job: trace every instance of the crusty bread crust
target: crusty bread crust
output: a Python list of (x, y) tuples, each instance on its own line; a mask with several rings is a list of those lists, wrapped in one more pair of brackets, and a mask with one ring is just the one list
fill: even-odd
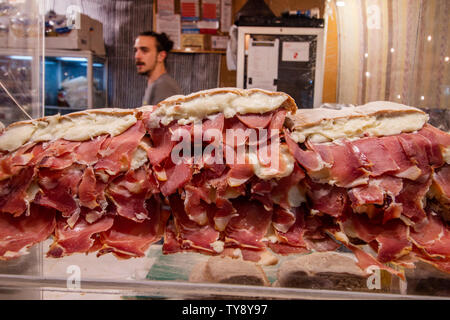
[(299, 130), (316, 125), (325, 120), (345, 119), (349, 119), (361, 117), (376, 116), (382, 114), (387, 116), (391, 116), (414, 113), (425, 114), (425, 112), (417, 108), (386, 101), (374, 101), (360, 106), (343, 108), (339, 110), (325, 108), (303, 109), (299, 109), (295, 114), (287, 116), (292, 120), (290, 130)]
[(304, 272), (309, 275), (320, 273), (343, 273), (361, 277), (365, 277), (368, 275), (359, 268), (356, 264), (356, 259), (350, 254), (335, 252), (313, 252), (315, 253), (305, 254), (293, 259), (288, 260), (281, 264), (280, 268), (278, 270), (278, 275), (279, 279), (290, 273), (297, 272)]
[(270, 283), (264, 271), (261, 266), (255, 263), (238, 259), (234, 259), (229, 257), (213, 256), (207, 260), (196, 265), (193, 269), (189, 277), (190, 282), (228, 283), (237, 284), (247, 284), (268, 286)]
[(275, 92), (257, 88), (248, 89), (232, 88), (215, 88), (213, 89), (203, 90), (185, 96), (181, 95), (176, 95), (168, 98), (157, 104), (158, 108), (162, 108), (180, 104), (191, 101), (198, 98), (209, 97), (220, 94), (224, 94), (229, 93), (244, 97), (250, 96), (256, 93), (261, 93), (272, 97), (279, 96), (284, 96), (286, 99), (280, 107), (285, 108), (292, 113), (295, 113), (297, 109), (297, 106), (293, 98), (287, 94), (283, 92)]
[(32, 125), (39, 123), (51, 122), (51, 121), (71, 120), (75, 119), (80, 116), (99, 115), (110, 115), (120, 117), (134, 114), (139, 115), (143, 112), (139, 109), (132, 109), (110, 108), (103, 108), (101, 109), (89, 109), (81, 111), (71, 113), (64, 115), (59, 114), (50, 116), (46, 116), (39, 118), (30, 120), (26, 120), (15, 122), (9, 125), (6, 129), (7, 130), (23, 125), (31, 124)]

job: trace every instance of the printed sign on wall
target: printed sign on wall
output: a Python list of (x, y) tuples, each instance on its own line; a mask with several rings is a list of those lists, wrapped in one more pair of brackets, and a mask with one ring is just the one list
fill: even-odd
[(282, 51), (282, 61), (291, 61), (296, 62), (294, 61), (302, 62), (309, 61), (309, 50), (310, 44), (307, 42), (283, 42)]

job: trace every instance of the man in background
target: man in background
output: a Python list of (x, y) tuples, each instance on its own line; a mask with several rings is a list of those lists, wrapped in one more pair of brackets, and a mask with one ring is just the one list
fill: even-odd
[(159, 34), (152, 31), (147, 31), (139, 34), (135, 41), (134, 49), (135, 55), (135, 62), (138, 74), (143, 75), (147, 77), (147, 87), (143, 98), (142, 105), (155, 105), (165, 99), (173, 95), (183, 94), (176, 81), (167, 73), (166, 66), (166, 60), (169, 52), (173, 46), (173, 42), (169, 39), (165, 33)]

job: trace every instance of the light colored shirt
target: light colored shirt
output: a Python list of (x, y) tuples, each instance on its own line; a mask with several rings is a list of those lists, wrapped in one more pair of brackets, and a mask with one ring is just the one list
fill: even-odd
[(161, 75), (157, 80), (147, 86), (142, 102), (142, 105), (155, 105), (158, 103), (171, 96), (183, 94), (182, 90), (180, 88), (175, 80), (167, 73)]

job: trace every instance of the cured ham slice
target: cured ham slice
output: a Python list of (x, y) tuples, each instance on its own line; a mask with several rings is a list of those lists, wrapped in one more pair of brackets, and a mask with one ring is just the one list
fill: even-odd
[(83, 173), (83, 167), (76, 165), (70, 167), (63, 170), (40, 169), (39, 173), (39, 184), (42, 191), (36, 195), (34, 202), (43, 206), (49, 207), (60, 211), (63, 217), (79, 216), (80, 208), (79, 203), (75, 197), (78, 193), (78, 186), (81, 180)]
[(284, 136), (290, 152), (301, 166), (305, 168), (308, 171), (312, 172), (319, 171), (324, 168), (324, 163), (321, 158), (319, 154), (313, 151), (309, 150), (302, 150), (297, 144), (294, 140), (293, 141), (286, 131)]
[(15, 216), (19, 216), (23, 214), (29, 207), (29, 201), (34, 199), (27, 199), (27, 190), (31, 183), (35, 172), (33, 168), (24, 168), (16, 175), (7, 180), (0, 181), (0, 212), (5, 213), (11, 214)]
[(351, 187), (366, 183), (367, 171), (363, 169), (363, 164), (355, 153), (350, 143), (346, 141), (341, 141), (343, 142), (332, 144), (311, 144), (313, 150), (317, 152), (323, 160), (331, 166), (329, 170), (329, 180), (334, 184), (340, 187)]
[(183, 250), (192, 250), (212, 254), (217, 253), (214, 249), (213, 243), (219, 240), (220, 233), (214, 229), (213, 223), (209, 219), (209, 223), (202, 226), (191, 220), (189, 218), (184, 209), (184, 203), (180, 196), (176, 195), (172, 195), (170, 198), (170, 205), (174, 219), (174, 224), (176, 231), (176, 240)]
[(370, 176), (379, 176), (387, 172), (391, 172), (396, 171), (400, 169), (392, 157), (390, 156), (389, 151), (385, 146), (380, 139), (376, 138), (365, 138), (350, 142), (354, 150), (356, 149), (361, 155), (368, 164), (365, 164), (365, 168), (370, 171)]
[(152, 195), (153, 191), (157, 186), (151, 174), (150, 175), (144, 166), (135, 171), (129, 171), (127, 174), (120, 177), (111, 182), (106, 192), (116, 206), (118, 214), (126, 218), (139, 222), (149, 218), (149, 210), (159, 210), (153, 206), (148, 206), (146, 202)]
[(255, 201), (245, 201), (239, 198), (232, 201), (234, 209), (235, 208), (238, 215), (230, 220), (225, 231), (225, 241), (227, 244), (234, 245), (245, 248), (257, 249), (261, 249), (265, 247), (262, 241), (262, 239), (265, 235), (271, 223), (272, 212), (265, 209), (263, 205)]
[(32, 204), (30, 208), (30, 215), (28, 216), (23, 215), (19, 217), (14, 217), (9, 214), (0, 214), (0, 231), (1, 235), (0, 248), (0, 260), (7, 260), (19, 257), (25, 253), (27, 248), (31, 247), (33, 245), (43, 241), (49, 237), (54, 232), (55, 224), (56, 210), (50, 210), (40, 206)]
[(432, 188), (435, 196), (439, 201), (442, 204), (447, 207), (450, 207), (450, 166), (447, 165), (436, 170), (434, 174), (433, 173)]
[(267, 113), (265, 114), (247, 114), (243, 115), (239, 114), (237, 116), (238, 119), (248, 127), (251, 128), (265, 128), (268, 126), (272, 119), (273, 115), (272, 113)]
[(68, 224), (66, 219), (62, 218), (57, 218), (55, 230), (55, 237), (54, 241), (51, 245), (49, 251), (47, 252), (47, 256), (57, 258), (76, 253), (83, 253), (88, 252), (95, 242), (96, 238), (100, 232), (108, 230), (112, 227), (114, 219), (108, 215), (99, 220), (91, 224), (90, 224), (83, 218), (79, 219), (72, 229)]
[(100, 234), (100, 240), (102, 247), (97, 255), (101, 255), (110, 252), (121, 258), (140, 257), (145, 256), (147, 250), (151, 244), (157, 242), (163, 237), (165, 226), (170, 214), (167, 210), (160, 209), (157, 202), (152, 199), (148, 205), (154, 208), (151, 212), (149, 219), (139, 223), (119, 216), (115, 216), (113, 226)]
[(103, 156), (95, 165), (95, 170), (106, 170), (110, 175), (114, 175), (122, 171), (125, 171), (129, 169), (131, 162), (131, 156), (138, 146), (146, 131), (142, 121), (138, 121), (136, 124), (120, 135), (113, 137), (108, 137), (104, 142), (99, 152)]
[(398, 170), (393, 173), (396, 177), (402, 178), (406, 178), (410, 180), (416, 180), (421, 176), (422, 172), (417, 165), (414, 164), (407, 156), (397, 136), (389, 136), (380, 138), (381, 142), (389, 152), (389, 154), (399, 168)]
[(84, 142), (79, 145), (75, 151), (76, 162), (82, 164), (91, 166), (95, 164), (99, 159), (99, 152), (103, 143), (104, 143), (108, 135), (103, 135), (95, 138), (89, 141)]
[(345, 189), (329, 185), (330, 184), (323, 184), (315, 183), (311, 180), (307, 180), (306, 183), (308, 186), (308, 194), (312, 201), (312, 209), (322, 212), (334, 217), (338, 217), (343, 214), (346, 207), (348, 201), (348, 197)]
[(192, 166), (188, 163), (182, 163), (176, 165), (170, 162), (165, 169), (165, 171), (167, 176), (167, 180), (161, 183), (160, 189), (162, 194), (166, 197), (176, 192), (177, 189), (182, 187), (192, 178), (193, 172)]
[(438, 217), (436, 213), (431, 212), (428, 216), (428, 221), (419, 228), (411, 230), (410, 237), (415, 244), (419, 247), (423, 249), (426, 254), (431, 257), (437, 257), (441, 259), (444, 259), (449, 256), (450, 252), (450, 248), (448, 244), (450, 240), (450, 228), (444, 224), (440, 217)]
[(447, 271), (449, 263), (450, 232), (448, 227), (450, 203), (449, 135), (427, 124), (428, 116), (419, 109), (386, 102), (377, 102), (362, 106), (333, 110), (321, 108), (297, 109), (294, 100), (285, 94), (255, 89), (220, 88), (167, 99), (158, 105), (126, 110), (116, 109), (92, 110), (15, 123), (0, 133), (0, 230), (0, 260), (23, 255), (28, 247), (51, 236), (55, 239), (48, 253), (48, 257), (61, 257), (75, 253), (113, 254), (119, 258), (143, 257), (151, 244), (164, 237), (163, 253), (196, 252), (212, 255), (222, 255), (272, 265), (276, 260), (271, 252), (286, 254), (336, 250), (343, 244), (352, 249), (363, 269), (371, 265), (404, 276), (385, 264), (412, 265), (417, 258)]

